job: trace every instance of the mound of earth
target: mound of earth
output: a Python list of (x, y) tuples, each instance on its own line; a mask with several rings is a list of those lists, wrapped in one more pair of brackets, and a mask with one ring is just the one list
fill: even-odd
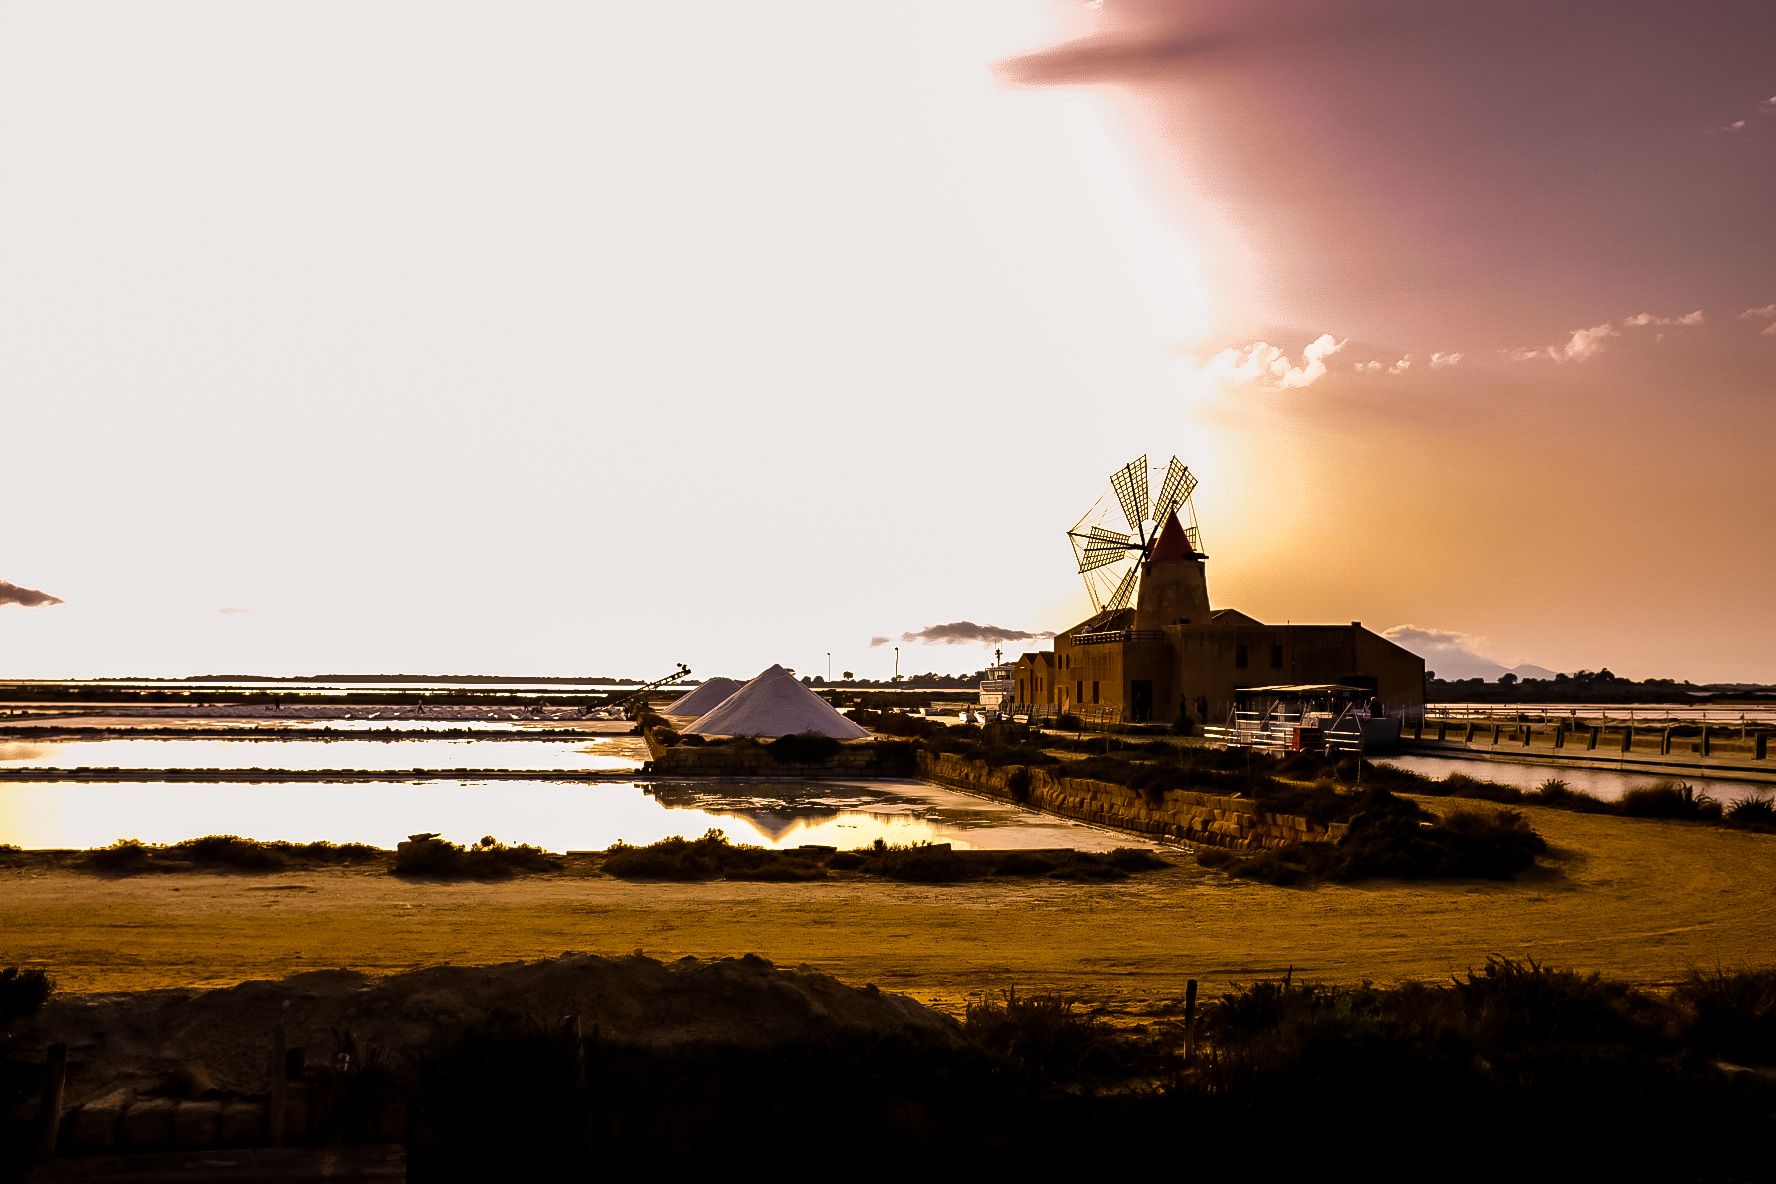
[(638, 954), (614, 958), (568, 953), (557, 958), (480, 967), (441, 966), (380, 978), (346, 970), (320, 971), (214, 989), (55, 996), (36, 1018), (27, 1040), (69, 1045), (68, 1106), (124, 1089), (155, 1093), (188, 1062), (200, 1062), (217, 1090), (247, 1095), (265, 1089), (274, 1025), (284, 1023), (289, 1048), (304, 1048), (309, 1062), (326, 1062), (351, 1039), (399, 1056), (429, 1043), (438, 1033), (505, 1009), (553, 1027), (575, 1014), (588, 1034), (596, 1024), (605, 1041), (653, 1047), (700, 1043), (756, 1048), (885, 1033), (954, 1034), (955, 1021), (904, 996), (867, 986), (858, 990), (810, 969), (780, 970), (755, 955), (702, 962), (691, 957), (669, 964)]

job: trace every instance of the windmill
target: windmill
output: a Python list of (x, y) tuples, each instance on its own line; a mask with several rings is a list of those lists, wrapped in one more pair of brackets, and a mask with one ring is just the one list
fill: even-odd
[[(1191, 550), (1201, 556), (1200, 535), (1191, 498), (1198, 479), (1174, 456), (1163, 470), (1142, 456), (1111, 475), (1109, 488), (1068, 532), (1093, 607), (1099, 615), (1131, 606), (1143, 565), (1172, 514), (1178, 513)], [(1154, 477), (1158, 478), (1158, 496), (1148, 501)]]

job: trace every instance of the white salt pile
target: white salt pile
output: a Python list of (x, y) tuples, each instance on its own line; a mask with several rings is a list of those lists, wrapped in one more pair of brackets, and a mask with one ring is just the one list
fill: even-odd
[(701, 685), (662, 709), (661, 714), (699, 717), (714, 709), (745, 685), (739, 680), (723, 677), (716, 677), (708, 680)]
[(694, 734), (711, 735), (777, 737), (810, 731), (843, 740), (868, 738), (870, 733), (844, 716), (802, 684), (780, 665), (772, 666), (683, 731)]

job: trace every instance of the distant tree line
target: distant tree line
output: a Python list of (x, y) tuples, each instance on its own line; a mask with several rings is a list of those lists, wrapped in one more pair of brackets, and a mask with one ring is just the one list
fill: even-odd
[(1461, 702), (1669, 703), (1694, 700), (1703, 702), (1719, 699), (1776, 699), (1771, 689), (1753, 690), (1716, 687), (1667, 678), (1655, 678), (1638, 681), (1622, 678), (1606, 668), (1596, 671), (1581, 670), (1570, 674), (1560, 673), (1548, 679), (1523, 678), (1507, 672), (1492, 683), (1481, 678), (1446, 680), (1438, 678), (1433, 670), (1426, 673), (1426, 702)]

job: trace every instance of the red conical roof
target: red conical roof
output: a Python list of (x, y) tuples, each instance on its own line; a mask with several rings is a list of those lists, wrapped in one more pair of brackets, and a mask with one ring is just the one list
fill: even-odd
[(1193, 547), (1175, 511), (1168, 518), (1148, 558), (1149, 562), (1189, 560), (1198, 558), (1198, 554)]

